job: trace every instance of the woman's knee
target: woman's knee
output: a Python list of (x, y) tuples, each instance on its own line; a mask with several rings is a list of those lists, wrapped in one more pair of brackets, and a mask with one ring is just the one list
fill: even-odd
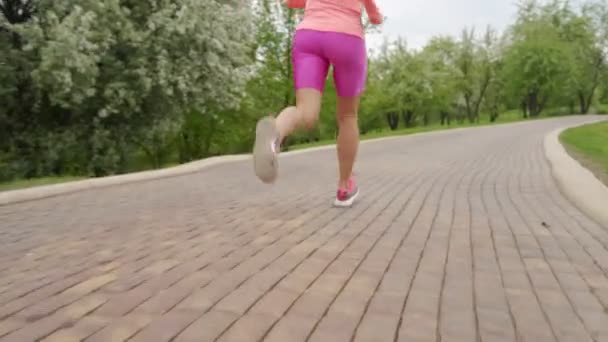
[(300, 121), (304, 128), (308, 130), (312, 129), (316, 124), (319, 118), (321, 106), (321, 94), (318, 90), (310, 89), (303, 89), (296, 92), (297, 100), (297, 108), (299, 112), (300, 117)]
[(354, 127), (358, 127), (358, 116), (354, 113), (342, 113), (344, 114), (338, 116), (338, 127), (349, 127), (353, 126)]
[(314, 110), (304, 110), (302, 113), (302, 121), (303, 125), (306, 130), (310, 130), (314, 128), (318, 121), (319, 117), (319, 112)]
[(340, 124), (344, 123), (348, 123), (357, 122), (358, 118), (359, 98), (344, 98), (342, 97), (338, 99), (337, 110), (337, 119)]

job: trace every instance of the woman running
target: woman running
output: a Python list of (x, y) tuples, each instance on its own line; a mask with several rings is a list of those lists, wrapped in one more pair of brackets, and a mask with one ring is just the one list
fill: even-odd
[(296, 106), (285, 108), (276, 119), (269, 116), (261, 119), (256, 126), (256, 139), (253, 152), (254, 166), (256, 174), (264, 183), (271, 183), (275, 181), (278, 171), (277, 155), (282, 141), (297, 128), (303, 126), (310, 130), (317, 122), (320, 114), (322, 95), (329, 68), (332, 64), (334, 81), (337, 92), (337, 112), (338, 130), (337, 147), (339, 166), (339, 179), (335, 205), (341, 207), (350, 207), (358, 195), (359, 190), (352, 175), (353, 166), (356, 158), (359, 142), (358, 114), (359, 100), (365, 88), (367, 68), (367, 58), (362, 21), (361, 3), (364, 5), (371, 23), (377, 25), (382, 23), (382, 16), (374, 0), (283, 0), (290, 8), (305, 8), (304, 16), (295, 33), (292, 50), (293, 73), (296, 92)]

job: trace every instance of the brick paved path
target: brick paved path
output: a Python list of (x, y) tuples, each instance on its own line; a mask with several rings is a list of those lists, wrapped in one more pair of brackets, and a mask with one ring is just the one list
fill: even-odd
[(608, 341), (608, 231), (584, 216), (557, 191), (543, 154), (542, 141), (545, 132), (582, 119), (570, 118), (407, 138), (363, 145), (359, 165), (362, 199), (351, 211), (331, 208), (336, 169), (334, 151), (317, 152), (281, 159), (282, 177), (275, 187), (266, 187), (254, 180), (250, 163), (224, 165), (193, 175), (79, 193), (0, 208), (0, 341), (208, 341), (401, 341)]

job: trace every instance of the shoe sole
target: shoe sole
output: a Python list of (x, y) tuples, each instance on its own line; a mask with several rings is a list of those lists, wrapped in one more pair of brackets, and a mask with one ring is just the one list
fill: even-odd
[(357, 189), (357, 192), (347, 200), (345, 201), (339, 201), (337, 198), (334, 203), (334, 207), (341, 208), (347, 208), (352, 207), (352, 206), (359, 195), (360, 191), (361, 190)]
[(259, 121), (256, 127), (256, 138), (253, 151), (254, 167), (256, 176), (264, 183), (273, 183), (276, 179), (278, 171), (278, 162), (275, 154), (270, 147), (277, 135), (274, 119), (270, 118), (264, 118)]

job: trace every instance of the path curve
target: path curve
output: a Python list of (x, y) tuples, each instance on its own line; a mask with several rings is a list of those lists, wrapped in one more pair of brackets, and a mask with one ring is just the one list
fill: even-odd
[(363, 196), (350, 211), (331, 208), (336, 168), (334, 151), (323, 150), (281, 159), (281, 179), (271, 188), (257, 182), (247, 161), (214, 166), (194, 174), (91, 190), (0, 207), (0, 341), (260, 341), (474, 341), (604, 341), (608, 336), (608, 229), (589, 219), (560, 194), (544, 154), (543, 139), (550, 131), (592, 119), (579, 116), (391, 139), (362, 145), (357, 171)]

